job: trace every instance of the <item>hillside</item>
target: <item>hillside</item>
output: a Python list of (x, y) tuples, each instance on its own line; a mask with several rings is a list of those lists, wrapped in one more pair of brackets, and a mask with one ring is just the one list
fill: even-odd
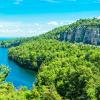
[(31, 41), (35, 40), (35, 37), (27, 37), (25, 38), (13, 38), (9, 40), (0, 40), (0, 47), (9, 47), (7, 48), (18, 46), (24, 43), (25, 42)]
[[(37, 37), (29, 39), (26, 42), (23, 38), (23, 42), (20, 42), (21, 44), (14, 47), (9, 48), (9, 59), (13, 60), (14, 61), (22, 67), (25, 68), (29, 69), (34, 70), (37, 72), (37, 81), (34, 87), (30, 90), (27, 90), (29, 89), (23, 87), (16, 91), (15, 87), (10, 83), (8, 83), (4, 82), (4, 81), (8, 74), (9, 70), (2, 66), (1, 65), (0, 75), (1, 79), (0, 84), (0, 99), (3, 100), (100, 100), (100, 46), (94, 46), (99, 44), (99, 39), (100, 41), (99, 33), (96, 33), (92, 30), (98, 30), (100, 20), (96, 19), (87, 19), (85, 20), (80, 20), (70, 25), (66, 25), (55, 29)], [(93, 39), (97, 40), (95, 41), (97, 42), (93, 42), (87, 41)], [(83, 31), (78, 33), (79, 32), (75, 31), (77, 28), (81, 28), (77, 31)], [(94, 32), (98, 39), (95, 39), (94, 34), (93, 36)], [(89, 45), (91, 44), (95, 44), (95, 45)], [(83, 44), (83, 43), (87, 43), (88, 44)], [(93, 31), (88, 31), (91, 30)], [(75, 42), (77, 43), (72, 43)]]
[(77, 42), (79, 43), (80, 42), (87, 44), (100, 45), (100, 19), (94, 18), (92, 19), (81, 19), (69, 25), (62, 26), (54, 29), (55, 30), (50, 31), (43, 35), (41, 36), (44, 38), (51, 38), (56, 39), (62, 41)]
[(19, 38), (6, 41), (0, 41), (0, 46), (3, 47), (8, 47), (17, 46), (25, 42), (32, 41), (39, 39), (55, 39), (61, 41), (68, 41), (73, 43), (77, 42), (78, 43), (90, 44), (95, 45), (100, 45), (100, 19), (94, 18), (92, 19), (81, 19), (71, 24), (62, 26), (54, 29), (48, 32), (43, 34), (36, 37), (23, 38)]
[[(37, 81), (34, 88), (32, 90), (28, 90), (25, 88), (23, 88), (17, 91), (14, 89), (13, 85), (6, 83), (1, 84), (0, 86), (1, 90), (0, 99), (5, 100), (5, 99), (9, 99), (36, 100), (67, 100), (65, 99), (72, 100), (99, 100), (100, 98), (100, 71), (100, 47), (92, 46), (93, 45), (74, 44), (66, 42), (61, 42), (57, 40), (49, 39), (41, 39), (30, 42), (29, 42), (19, 46), (10, 48), (9, 53), (9, 57), (23, 67), (24, 67), (38, 71), (37, 76)], [(7, 96), (5, 95), (10, 94)]]

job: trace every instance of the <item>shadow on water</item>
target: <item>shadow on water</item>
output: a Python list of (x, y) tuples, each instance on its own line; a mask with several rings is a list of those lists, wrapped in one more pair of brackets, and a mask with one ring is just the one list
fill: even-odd
[(8, 59), (8, 49), (6, 48), (0, 48), (0, 65), (5, 65), (9, 67), (11, 71), (10, 72), (6, 80), (8, 82), (12, 82), (16, 88), (18, 88), (22, 86), (27, 86), (30, 90), (32, 87), (32, 85), (34, 85), (36, 81), (36, 73), (30, 70), (25, 69), (21, 67), (14, 62)]

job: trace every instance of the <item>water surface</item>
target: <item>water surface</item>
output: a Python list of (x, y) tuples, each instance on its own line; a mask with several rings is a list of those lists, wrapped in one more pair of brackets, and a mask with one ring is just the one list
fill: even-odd
[(6, 37), (2, 38), (4, 37), (0, 38), (0, 41), (6, 40), (10, 40), (15, 39), (17, 38), (9, 38), (11, 37), (7, 38), (9, 37), (4, 38)]
[(8, 82), (12, 82), (16, 88), (19, 88), (21, 86), (27, 86), (29, 88), (33, 87), (32, 86), (36, 81), (36, 73), (32, 71), (25, 69), (21, 67), (14, 62), (8, 59), (8, 49), (6, 48), (0, 48), (0, 65), (3, 65), (1, 64), (8, 66), (11, 70), (6, 80)]

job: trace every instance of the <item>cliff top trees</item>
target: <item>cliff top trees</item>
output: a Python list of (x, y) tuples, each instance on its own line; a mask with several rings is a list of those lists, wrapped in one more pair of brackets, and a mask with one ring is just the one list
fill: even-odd
[[(31, 96), (33, 95), (35, 96), (30, 98), (34, 98), (37, 94), (38, 98), (41, 98), (41, 96), (46, 98), (48, 97), (47, 95), (51, 96), (50, 99), (51, 100), (57, 96), (59, 99), (59, 96), (64, 99), (74, 99), (72, 100), (81, 99), (88, 99), (93, 100), (91, 99), (97, 100), (97, 94), (99, 99), (99, 88), (100, 84), (99, 80), (100, 70), (99, 64), (100, 60), (99, 52), (100, 54), (100, 48), (95, 46), (90, 45), (76, 44), (69, 43), (65, 42), (61, 42), (56, 40), (48, 39), (40, 39), (35, 41), (26, 43), (20, 46), (13, 48), (12, 47), (9, 51), (9, 54), (10, 58), (14, 60), (20, 64), (23, 65), (27, 66), (27, 68), (36, 68), (38, 71), (37, 81), (35, 89), (33, 89), (33, 94), (32, 92)], [(51, 90), (53, 87), (55, 95), (53, 95), (53, 91)], [(45, 94), (45, 95), (43, 94), (44, 92)]]

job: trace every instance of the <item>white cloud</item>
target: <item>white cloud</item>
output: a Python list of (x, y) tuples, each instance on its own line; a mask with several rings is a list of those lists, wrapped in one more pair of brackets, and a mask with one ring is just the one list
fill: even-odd
[(100, 19), (100, 16), (98, 16), (97, 19)]
[(96, 3), (100, 3), (100, 0), (94, 0), (91, 2)]
[(40, 24), (39, 23), (35, 23), (34, 25), (39, 26)]
[(60, 22), (60, 26), (70, 24), (74, 22), (74, 20), (65, 20)]
[(100, 3), (100, 0), (96, 0), (96, 2)]
[(55, 26), (53, 27), (57, 26), (55, 27), (60, 26), (70, 24), (74, 22), (73, 20), (64, 20), (60, 21), (56, 22), (58, 21), (52, 21), (48, 22), (49, 27), (50, 26)]
[(44, 1), (52, 3), (56, 3), (60, 1), (61, 0), (42, 0), (40, 1)]
[(25, 36), (23, 37), (35, 35), (41, 34), (38, 32), (38, 30), (37, 26), (33, 23), (29, 23), (28, 25), (28, 23), (14, 22), (0, 22), (0, 37), (3, 37), (1, 36), (6, 37), (18, 37)]
[(58, 27), (59, 26), (65, 25), (73, 22), (70, 20), (64, 20), (62, 21), (52, 21), (40, 23), (34, 22), (28, 22), (30, 23), (26, 22), (13, 22), (15, 21), (10, 22), (4, 21), (0, 21), (0, 37), (22, 37), (37, 36), (38, 35), (46, 32), (53, 29), (54, 28)]
[(76, 0), (68, 0), (71, 1), (78, 1)]
[(22, 0), (15, 0), (13, 4), (18, 5), (24, 1)]
[(43, 33), (48, 31), (52, 29), (53, 27), (54, 29), (53, 25), (52, 27), (48, 27), (51, 25), (47, 25), (47, 23), (40, 23), (42, 24), (38, 23), (34, 23), (20, 22), (4, 22), (0, 21), (0, 37), (23, 37), (36, 36)]
[(74, 2), (78, 0), (40, 0), (43, 1), (53, 3), (57, 3), (69, 1), (70, 2)]
[(48, 25), (52, 25), (57, 26), (59, 25), (59, 23), (55, 21), (52, 21), (48, 22)]

